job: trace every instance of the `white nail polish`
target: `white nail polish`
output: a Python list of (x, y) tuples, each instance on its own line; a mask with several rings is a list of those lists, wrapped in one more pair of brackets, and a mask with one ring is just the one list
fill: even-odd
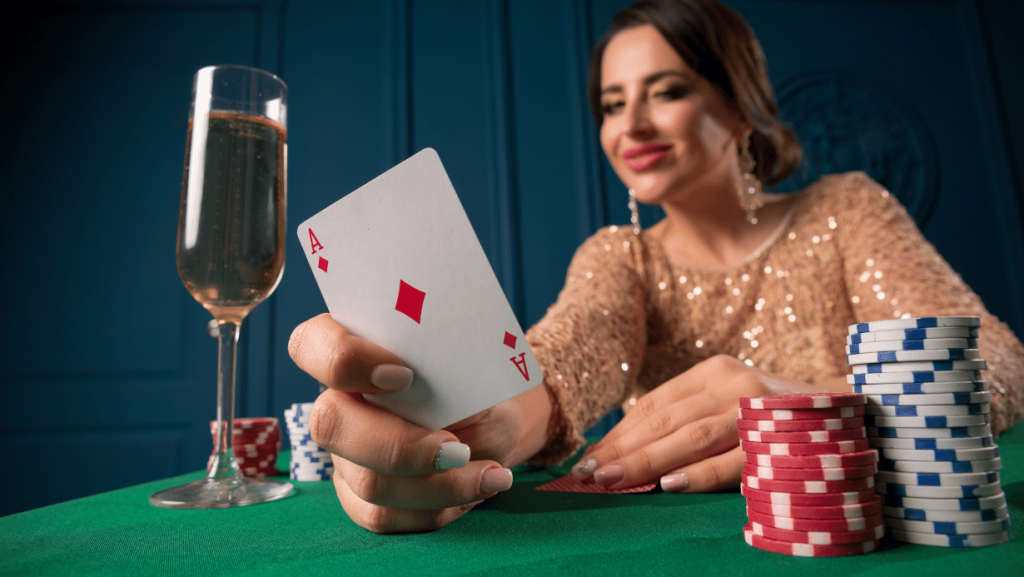
[(371, 383), (379, 388), (394, 392), (405, 390), (409, 388), (413, 382), (414, 376), (413, 371), (406, 367), (385, 364), (379, 365), (372, 371), (370, 378)]
[(434, 465), (436, 469), (443, 470), (463, 467), (469, 462), (470, 454), (470, 446), (457, 442), (442, 443), (435, 456)]

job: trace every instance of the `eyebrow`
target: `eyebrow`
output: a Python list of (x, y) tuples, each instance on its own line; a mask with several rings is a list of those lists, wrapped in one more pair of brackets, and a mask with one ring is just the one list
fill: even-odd
[[(643, 81), (645, 85), (650, 85), (668, 76), (676, 76), (685, 80), (690, 80), (691, 76), (683, 72), (671, 70), (662, 71), (656, 72), (644, 78)], [(622, 92), (623, 90), (622, 86), (618, 84), (614, 84), (601, 90), (600, 94), (602, 95), (612, 92)]]

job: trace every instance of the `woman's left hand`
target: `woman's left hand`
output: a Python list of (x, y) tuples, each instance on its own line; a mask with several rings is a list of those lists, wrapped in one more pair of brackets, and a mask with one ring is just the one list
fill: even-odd
[[(658, 481), (667, 492), (707, 492), (738, 486), (746, 454), (739, 447), (737, 424), (739, 398), (750, 396), (820, 392), (822, 388), (785, 379), (757, 370), (732, 357), (719, 355), (702, 362), (644, 395), (617, 425), (598, 443), (592, 445), (573, 469), (572, 475), (585, 482), (590, 479), (607, 489), (620, 489)], [(846, 379), (842, 383), (834, 382), (839, 389)]]

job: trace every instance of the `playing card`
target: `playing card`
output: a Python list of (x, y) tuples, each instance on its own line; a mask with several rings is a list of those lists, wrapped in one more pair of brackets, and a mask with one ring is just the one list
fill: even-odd
[(299, 226), (297, 234), (332, 317), (356, 335), (396, 353), (414, 372), (416, 378), (408, 390), (385, 395), (366, 395), (365, 399), (426, 428), (441, 429), (541, 384), (543, 375), (435, 150), (425, 149), (333, 204)]
[(535, 490), (543, 491), (564, 492), (584, 493), (607, 494), (623, 494), (644, 493), (653, 491), (658, 487), (657, 483), (652, 483), (623, 489), (613, 490), (606, 489), (592, 482), (584, 484), (570, 475), (567, 475), (558, 479), (549, 482), (535, 488)]

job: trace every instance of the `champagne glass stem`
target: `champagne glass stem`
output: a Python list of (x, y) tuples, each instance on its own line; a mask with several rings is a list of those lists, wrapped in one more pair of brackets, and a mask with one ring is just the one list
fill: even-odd
[(237, 351), (240, 323), (232, 321), (218, 321), (219, 343), (218, 380), (217, 431), (215, 450), (215, 461), (208, 474), (208, 479), (214, 479), (222, 483), (234, 481), (241, 484), (241, 473), (233, 454), (233, 426), (235, 382)]

